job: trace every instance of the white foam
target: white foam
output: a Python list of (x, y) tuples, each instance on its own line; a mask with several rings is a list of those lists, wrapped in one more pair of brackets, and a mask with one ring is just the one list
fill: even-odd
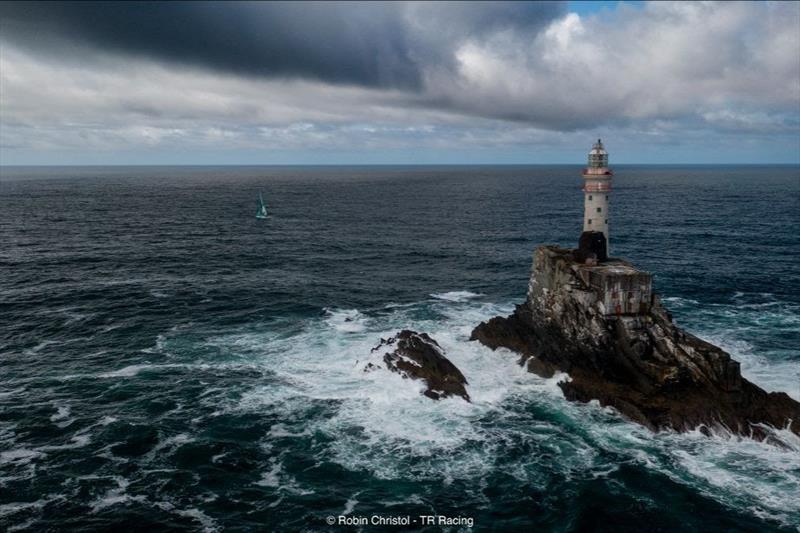
[[(323, 457), (350, 470), (369, 473), (383, 479), (442, 479), (448, 484), (462, 479), (475, 486), (480, 499), (480, 481), (499, 469), (528, 486), (546, 489), (552, 477), (609, 477), (619, 466), (619, 456), (702, 491), (721, 503), (785, 521), (800, 513), (800, 495), (796, 447), (794, 451), (747, 439), (672, 433), (653, 434), (641, 426), (627, 422), (614, 409), (565, 401), (558, 383), (569, 378), (564, 373), (545, 380), (518, 366), (519, 355), (504, 349), (493, 351), (469, 339), (472, 328), (482, 320), (512, 312), (513, 304), (500, 306), (476, 301), (440, 298), (434, 303), (384, 307), (379, 311), (329, 310), (321, 318), (307, 321), (290, 336), (271, 330), (218, 337), (217, 344), (232, 346), (269, 371), (270, 381), (245, 393), (237, 404), (218, 406), (219, 410), (271, 411), (282, 420), (270, 429), (270, 440), (322, 432), (331, 438)], [(373, 346), (405, 328), (428, 333), (439, 343), (448, 358), (464, 373), (472, 404), (455, 397), (435, 402), (421, 395), (424, 384), (385, 370), (362, 371), (367, 362), (381, 362), (386, 347), (371, 353)], [(276, 461), (265, 470), (259, 483), (282, 492), (301, 490)], [(522, 445), (542, 450), (505, 464), (508, 452)], [(764, 372), (774, 378), (777, 367), (764, 360)], [(328, 408), (324, 416), (308, 416), (318, 411), (321, 399)], [(795, 438), (776, 432), (784, 443)]]
[(57, 410), (57, 413), (51, 416), (50, 419), (53, 422), (65, 419), (69, 416), (70, 412), (70, 407), (67, 405), (63, 405), (59, 406), (56, 406)]
[(349, 333), (356, 333), (364, 331), (367, 325), (367, 317), (356, 309), (326, 309), (326, 321), (328, 325), (340, 332)]
[(108, 490), (105, 495), (94, 501), (91, 505), (91, 513), (94, 514), (109, 507), (129, 502), (144, 502), (148, 499), (143, 495), (135, 496), (128, 495), (126, 491), (130, 483), (128, 480), (119, 476), (114, 476), (112, 479), (117, 483), (117, 487)]
[(6, 464), (10, 463), (18, 466), (27, 464), (40, 457), (45, 455), (41, 452), (36, 450), (21, 448), (0, 452), (0, 464)]
[(606, 450), (614, 455), (628, 456), (631, 461), (668, 477), (678, 483), (686, 485), (712, 499), (732, 508), (745, 509), (756, 515), (789, 525), (800, 512), (800, 458), (800, 437), (787, 430), (764, 429), (773, 434), (773, 438), (784, 444), (779, 446), (736, 435), (717, 429), (708, 437), (699, 430), (682, 433), (666, 431), (655, 434), (639, 426), (626, 422), (611, 410), (610, 418), (593, 421), (591, 416), (583, 422), (595, 447)]
[(280, 486), (280, 481), (279, 474), (281, 470), (281, 466), (280, 463), (274, 463), (269, 471), (262, 473), (261, 479), (255, 484), (260, 486), (276, 488)]
[(203, 531), (210, 532), (219, 531), (220, 528), (213, 519), (197, 508), (190, 508), (185, 510), (174, 510), (173, 512), (178, 515), (190, 518), (198, 522), (202, 528)]
[(70, 438), (71, 442), (70, 444), (56, 445), (47, 445), (36, 448), (36, 450), (47, 451), (55, 451), (72, 449), (86, 447), (91, 441), (90, 435), (86, 434), (77, 434)]
[(723, 433), (708, 437), (696, 432), (683, 435), (674, 434), (664, 437), (662, 450), (671, 457), (681, 469), (670, 475), (680, 477), (687, 474), (692, 484), (708, 496), (734, 506), (748, 509), (756, 515), (775, 519), (789, 526), (793, 516), (800, 514), (800, 478), (797, 474), (800, 469), (800, 437), (787, 430), (780, 430), (773, 433), (786, 447), (770, 445), (750, 439)]
[(681, 305), (682, 304), (686, 304), (699, 305), (699, 302), (697, 300), (686, 298), (673, 296), (671, 297), (665, 297), (667, 296), (661, 298), (661, 301), (667, 303), (672, 303)]
[(222, 458), (227, 456), (228, 455), (227, 451), (222, 453), (211, 456), (211, 462), (214, 463), (218, 463)]
[(296, 495), (303, 495), (312, 494), (313, 491), (302, 489), (297, 481), (290, 475), (283, 471), (283, 466), (279, 459), (272, 458), (270, 469), (262, 474), (261, 479), (255, 483), (256, 485), (278, 489), (279, 492), (287, 492)]
[(30, 509), (42, 509), (51, 500), (42, 499), (32, 502), (15, 502), (0, 504), (0, 517), (5, 517)]
[(269, 432), (269, 436), (273, 438), (292, 437), (301, 437), (310, 435), (310, 431), (308, 429), (298, 432), (293, 432), (287, 429), (286, 425), (279, 423), (272, 426)]
[(460, 291), (453, 291), (441, 293), (434, 293), (430, 295), (432, 297), (436, 299), (443, 300), (450, 302), (464, 302), (469, 300), (475, 298), (482, 296), (482, 294), (464, 290)]
[(159, 441), (153, 449), (148, 454), (154, 455), (166, 449), (169, 450), (173, 449), (194, 441), (195, 439), (189, 435), (184, 433), (181, 433)]
[[(483, 305), (452, 315), (452, 319), (421, 320), (415, 317), (417, 309), (396, 309), (389, 315), (371, 319), (369, 334), (355, 337), (339, 328), (325, 329), (312, 322), (297, 336), (287, 339), (268, 334), (251, 336), (250, 344), (261, 347), (263, 360), (288, 386), (278, 387), (272, 384), (243, 397), (243, 408), (263, 409), (266, 405), (286, 412), (286, 419), (299, 418), (294, 409), (303, 409), (304, 398), (342, 401), (341, 407), (334, 416), (315, 422), (313, 430), (324, 431), (335, 438), (331, 446), (335, 461), (354, 469), (366, 468), (380, 477), (404, 477), (400, 460), (404, 456), (447, 456), (449, 464), (444, 465), (453, 479), (488, 471), (485, 450), (478, 449), (471, 453), (452, 454), (468, 440), (481, 441), (485, 439), (474, 421), (492, 411), (503, 411), (502, 402), (514, 394), (520, 394), (534, 383), (542, 382), (547, 391), (558, 390), (555, 386), (525, 371), (516, 364), (518, 358), (510, 353), (494, 352), (467, 339), (472, 326), (483, 319), (509, 312), (511, 308)], [(363, 372), (364, 365), (373, 358), (380, 360), (384, 349), (370, 355), (370, 350), (380, 339), (390, 337), (403, 327), (428, 332), (437, 340), (453, 363), (467, 376), (472, 403), (455, 398), (434, 402), (420, 394), (425, 387), (422, 381), (406, 379), (385, 370)], [(276, 482), (272, 469), (265, 476), (263, 482)], [(435, 467), (427, 461), (419, 468), (426, 472)]]
[(69, 405), (55, 405), (57, 412), (50, 417), (51, 422), (54, 422), (56, 426), (63, 429), (69, 426), (75, 422), (76, 418), (69, 418), (71, 410)]
[(129, 377), (132, 377), (137, 375), (141, 371), (152, 367), (152, 365), (144, 364), (137, 365), (130, 365), (122, 368), (118, 370), (99, 374), (99, 377), (104, 378)]
[(345, 516), (351, 513), (359, 502), (356, 498), (361, 492), (357, 492), (350, 497), (346, 502), (345, 507), (341, 514)]
[[(47, 445), (31, 448), (18, 448), (6, 451), (0, 452), (0, 465), (9, 465), (15, 467), (26, 467), (30, 470), (29, 475), (23, 478), (33, 477), (38, 461), (46, 457), (48, 452), (76, 449), (84, 447), (90, 443), (90, 436), (84, 433), (80, 433), (70, 437), (70, 443), (59, 445)], [(1, 479), (22, 479), (18, 476)]]
[(140, 364), (130, 365), (114, 371), (98, 374), (97, 377), (102, 378), (122, 378), (133, 377), (144, 371), (151, 370), (169, 369), (176, 368), (189, 368), (194, 367), (199, 368), (208, 367), (208, 365), (197, 365), (175, 364), (153, 364), (144, 363)]

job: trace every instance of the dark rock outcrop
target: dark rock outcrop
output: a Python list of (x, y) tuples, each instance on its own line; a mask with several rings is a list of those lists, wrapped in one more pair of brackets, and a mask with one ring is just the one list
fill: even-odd
[[(614, 407), (628, 418), (654, 430), (670, 428), (680, 431), (721, 427), (740, 434), (761, 438), (766, 436), (764, 425), (788, 429), (800, 435), (800, 404), (781, 391), (769, 393), (741, 377), (738, 363), (721, 349), (678, 328), (655, 294), (641, 313), (626, 315), (609, 315), (602, 298), (587, 281), (585, 267), (576, 262), (573, 251), (551, 246), (542, 246), (536, 249), (527, 301), (507, 317), (496, 317), (477, 326), (470, 337), (493, 349), (504, 347), (521, 354), (520, 363), (536, 374), (551, 378), (557, 371), (567, 372), (569, 379), (559, 383), (567, 399), (584, 402), (596, 399), (601, 405)], [(630, 264), (613, 259), (623, 268)]]
[[(432, 399), (436, 400), (456, 395), (470, 402), (470, 398), (465, 387), (468, 383), (461, 371), (446, 357), (438, 343), (425, 333), (419, 333), (408, 330), (402, 330), (396, 335), (388, 339), (382, 339), (379, 345), (372, 349), (372, 352), (385, 351), (382, 359), (388, 370), (398, 373), (404, 378), (421, 379), (425, 381), (427, 387), (423, 394)], [(378, 369), (379, 365), (369, 363), (365, 366), (364, 371), (370, 371)]]

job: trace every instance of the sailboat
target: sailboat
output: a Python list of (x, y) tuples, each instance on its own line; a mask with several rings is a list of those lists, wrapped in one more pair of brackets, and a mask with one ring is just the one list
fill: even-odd
[(258, 206), (256, 214), (257, 219), (267, 219), (267, 210), (261, 193), (259, 193), (259, 199)]

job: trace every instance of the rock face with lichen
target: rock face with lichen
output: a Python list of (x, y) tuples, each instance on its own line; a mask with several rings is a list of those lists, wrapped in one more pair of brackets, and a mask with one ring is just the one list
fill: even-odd
[(559, 383), (567, 399), (585, 402), (597, 399), (603, 406), (612, 406), (628, 418), (655, 430), (670, 428), (679, 431), (720, 426), (737, 433), (762, 438), (765, 434), (764, 425), (789, 429), (800, 434), (800, 404), (781, 391), (768, 393), (741, 376), (739, 365), (723, 350), (678, 328), (655, 294), (649, 293), (649, 280), (644, 292), (622, 293), (639, 298), (633, 306), (609, 305), (609, 297), (618, 298), (617, 288), (604, 294), (592, 280), (598, 279), (598, 271), (623, 270), (638, 272), (630, 264), (619, 260), (610, 260), (607, 266), (593, 269), (577, 261), (573, 251), (553, 246), (541, 246), (536, 249), (527, 300), (508, 317), (497, 317), (482, 323), (473, 330), (471, 338), (494, 349), (504, 347), (520, 354), (520, 362), (530, 371), (549, 378), (558, 371), (567, 373), (569, 378)]
[[(461, 371), (447, 358), (438, 343), (425, 333), (419, 333), (409, 330), (402, 330), (396, 336), (382, 340), (371, 352), (382, 354), (382, 362), (388, 370), (399, 374), (404, 378), (423, 380), (427, 384), (423, 394), (432, 399), (436, 400), (458, 395), (467, 401), (471, 401), (465, 387), (468, 383)], [(369, 363), (364, 367), (365, 372), (380, 369), (380, 363)]]

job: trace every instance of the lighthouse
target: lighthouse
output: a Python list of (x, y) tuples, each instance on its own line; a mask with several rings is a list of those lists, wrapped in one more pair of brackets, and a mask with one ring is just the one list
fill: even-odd
[(584, 194), (584, 206), (583, 229), (584, 234), (589, 233), (598, 237), (597, 233), (602, 233), (605, 243), (604, 249), (607, 253), (609, 246), (609, 198), (611, 190), (611, 180), (613, 173), (608, 167), (608, 154), (599, 138), (588, 154), (588, 166), (583, 171), (584, 184), (583, 188)]

